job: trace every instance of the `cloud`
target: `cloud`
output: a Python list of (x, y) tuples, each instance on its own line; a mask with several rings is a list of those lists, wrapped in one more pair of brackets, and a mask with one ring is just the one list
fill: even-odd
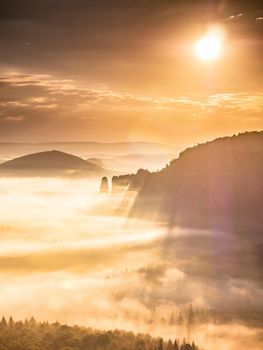
[[(191, 99), (188, 97), (168, 98), (139, 95), (125, 92), (115, 92), (108, 89), (96, 89), (87, 87), (79, 86), (77, 82), (72, 80), (57, 79), (49, 75), (9, 73), (8, 73), (0, 76), (0, 82), (3, 88), (9, 92), (10, 96), (3, 94), (1, 105), (2, 107), (15, 106), (13, 107), (51, 108), (59, 106), (62, 109), (62, 104), (72, 108), (81, 109), (95, 108), (107, 111), (108, 110), (167, 110), (171, 111), (186, 110), (192, 111), (190, 108), (196, 108), (197, 112), (203, 112), (207, 109), (220, 108), (227, 110), (235, 109), (244, 111), (261, 112), (263, 107), (263, 94), (260, 92), (252, 94), (246, 93), (233, 93), (217, 94), (209, 96), (205, 99)], [(11, 96), (18, 98), (10, 101)], [(41, 91), (44, 96), (38, 96)], [(59, 104), (51, 103), (57, 101)], [(32, 95), (27, 94), (30, 92)]]
[[(6, 116), (3, 118), (5, 121), (12, 122), (20, 122), (24, 120), (25, 118), (22, 116), (16, 115), (18, 116)], [(1, 115), (0, 118), (1, 120)]]
[[(76, 3), (57, 1), (58, 2), (47, 1), (37, 6), (35, 2), (27, 0), (22, 4), (16, 0), (9, 2), (5, 1), (1, 13), (1, 32), (6, 34), (0, 38), (2, 47), (1, 64), (8, 67), (17, 67), (23, 71), (29, 71), (74, 79), (96, 86), (109, 86), (110, 90), (123, 91), (131, 91), (137, 94), (170, 96), (172, 92), (186, 94), (198, 91), (206, 93), (207, 89), (212, 92), (229, 90), (244, 91), (249, 87), (260, 89), (262, 66), (261, 52), (262, 44), (261, 26), (255, 18), (260, 18), (260, 12), (248, 26), (244, 15), (259, 9), (259, 4), (241, 2), (214, 2), (209, 8), (200, 0), (195, 1), (190, 4), (171, 1), (144, 1), (135, 4), (129, 0), (123, 2), (111, 1), (88, 2), (80, 1)], [(191, 45), (205, 30), (213, 22), (221, 23), (229, 34), (227, 38), (230, 48), (223, 59), (223, 64), (216, 65), (210, 77), (205, 67), (199, 65), (191, 54)], [(244, 13), (237, 21), (226, 21), (227, 17)], [(251, 56), (247, 56), (248, 51)]]
[[(186, 146), (190, 139), (194, 142), (202, 142), (206, 133), (220, 136), (247, 130), (262, 129), (263, 125), (262, 116), (263, 96), (261, 92), (247, 93), (223, 93), (196, 98), (184, 96), (173, 97), (163, 97), (137, 94), (128, 92), (114, 91), (105, 87), (95, 88), (75, 80), (59, 79), (51, 75), (31, 74), (12, 72), (5, 72), (0, 77), (0, 82), (2, 93), (0, 99), (0, 122), (2, 126), (0, 136), (7, 140), (14, 139), (22, 140), (31, 136), (34, 129), (34, 140), (46, 140), (50, 136), (54, 140), (68, 139), (75, 140), (80, 138), (89, 139), (104, 139), (109, 141), (122, 140), (131, 137), (138, 139), (147, 137), (149, 141), (155, 141), (174, 144), (175, 140), (179, 144), (183, 141)], [(118, 128), (112, 128), (113, 123), (118, 123)], [(20, 123), (13, 124), (14, 119)], [(8, 123), (14, 126), (9, 128)], [(201, 139), (199, 134), (203, 134)]]

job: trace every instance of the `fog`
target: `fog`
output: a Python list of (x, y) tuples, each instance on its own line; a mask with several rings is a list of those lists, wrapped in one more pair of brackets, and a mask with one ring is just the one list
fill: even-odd
[[(100, 180), (47, 178), (0, 178), (0, 238), (0, 311), (6, 316), (12, 315), (17, 320), (32, 316), (38, 319), (84, 325), (102, 329), (120, 328), (165, 337), (190, 338), (206, 349), (233, 350), (245, 345), (252, 349), (262, 349), (263, 299), (260, 245), (262, 241), (251, 233), (241, 236), (236, 232), (210, 231), (178, 228), (170, 229), (161, 223), (128, 218), (128, 212), (136, 194), (123, 192), (112, 195), (99, 195)], [(198, 313), (209, 312), (202, 323), (198, 316), (189, 327), (187, 320), (190, 304)], [(212, 309), (220, 314), (217, 320), (209, 316)], [(170, 320), (179, 318), (180, 312), (186, 318), (180, 323)]]

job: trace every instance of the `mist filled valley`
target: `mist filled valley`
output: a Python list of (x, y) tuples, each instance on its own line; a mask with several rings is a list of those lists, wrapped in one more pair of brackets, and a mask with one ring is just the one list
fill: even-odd
[(124, 329), (163, 337), (192, 340), (206, 349), (236, 349), (240, 344), (250, 349), (259, 349), (262, 342), (262, 300), (259, 238), (250, 239), (253, 233), (241, 237), (238, 232), (225, 232), (218, 230), (207, 230), (170, 227), (162, 222), (132, 218), (128, 215), (137, 193), (122, 191), (110, 194), (99, 194), (100, 179), (52, 177), (48, 178), (2, 177), (0, 181), (0, 198), (1, 204), (0, 309), (2, 314), (17, 320), (29, 319), (32, 315), (41, 321), (57, 321), (71, 325), (78, 324), (99, 329)]

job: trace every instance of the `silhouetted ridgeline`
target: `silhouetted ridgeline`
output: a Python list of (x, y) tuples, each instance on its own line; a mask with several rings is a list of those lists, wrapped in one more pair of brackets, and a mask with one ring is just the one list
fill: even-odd
[(99, 165), (86, 161), (83, 159), (74, 155), (55, 150), (51, 151), (48, 151), (31, 154), (16, 158), (6, 162), (0, 164), (0, 174), (7, 175), (21, 175), (25, 176), (38, 175), (42, 176), (58, 174), (101, 174), (105, 170)]
[(127, 187), (131, 191), (137, 191), (141, 189), (148, 177), (148, 176), (152, 174), (147, 170), (143, 169), (139, 169), (136, 174), (130, 174), (126, 175), (114, 176), (112, 178), (112, 188), (113, 192), (119, 190), (119, 188), (123, 187)]
[(261, 227), (263, 223), (262, 215), (263, 199), (263, 132), (247, 132), (236, 136), (220, 138), (188, 149), (181, 153), (178, 159), (174, 160), (161, 171), (152, 173), (139, 172), (130, 178), (130, 190), (139, 186), (137, 197), (132, 211), (133, 215), (149, 216), (153, 215), (168, 220), (171, 225), (183, 224), (188, 225), (198, 225), (202, 226), (219, 225), (223, 227), (228, 227), (236, 223), (253, 225), (253, 227)]
[(57, 322), (52, 324), (46, 322), (40, 323), (36, 322), (33, 317), (29, 320), (14, 322), (11, 317), (8, 322), (4, 317), (0, 323), (0, 349), (3, 350), (90, 350), (179, 350), (196, 350), (200, 349), (194, 343), (190, 345), (184, 341), (180, 343), (176, 340), (172, 342), (171, 340), (165, 342), (162, 338), (154, 338), (146, 334), (140, 334), (136, 335), (131, 332), (117, 330), (111, 331), (100, 331), (82, 327), (76, 326), (71, 327), (66, 325), (61, 325)]

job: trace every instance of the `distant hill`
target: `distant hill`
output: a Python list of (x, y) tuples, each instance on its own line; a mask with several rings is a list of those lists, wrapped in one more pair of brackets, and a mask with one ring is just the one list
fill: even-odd
[(152, 171), (160, 170), (174, 158), (175, 154), (174, 153), (168, 154), (163, 154), (127, 154), (116, 156), (111, 157), (109, 156), (105, 157), (88, 158), (87, 161), (103, 166), (117, 173), (127, 173), (134, 172), (143, 167), (148, 169)]
[[(181, 225), (220, 226), (227, 227), (242, 223), (263, 227), (263, 221), (262, 215), (263, 201), (263, 132), (247, 132), (236, 136), (220, 138), (213, 141), (190, 148), (181, 153), (178, 159), (174, 160), (161, 171), (153, 173), (142, 171), (130, 177), (129, 185), (130, 189), (137, 190), (138, 194), (132, 211), (132, 215), (139, 215), (164, 219), (171, 225)], [(122, 181), (115, 177), (115, 186)]]
[(88, 158), (86, 161), (92, 164), (94, 164), (101, 167), (104, 167), (104, 164), (102, 160), (98, 158)]
[(10, 159), (27, 154), (46, 151), (50, 151), (55, 149), (64, 152), (77, 155), (83, 158), (93, 158), (109, 156), (112, 157), (117, 155), (132, 154), (155, 154), (174, 153), (175, 152), (172, 147), (156, 143), (140, 142), (126, 142), (112, 143), (90, 142), (61, 142), (39, 143), (16, 143), (0, 142), (0, 157), (3, 159)]
[(9, 173), (14, 173), (33, 174), (37, 173), (41, 174), (46, 175), (47, 172), (51, 174), (61, 172), (67, 174), (73, 173), (87, 172), (100, 173), (105, 170), (100, 166), (86, 161), (79, 157), (59, 151), (54, 150), (50, 151), (36, 153), (27, 155), (20, 157), (14, 159), (0, 164), (0, 172)]

